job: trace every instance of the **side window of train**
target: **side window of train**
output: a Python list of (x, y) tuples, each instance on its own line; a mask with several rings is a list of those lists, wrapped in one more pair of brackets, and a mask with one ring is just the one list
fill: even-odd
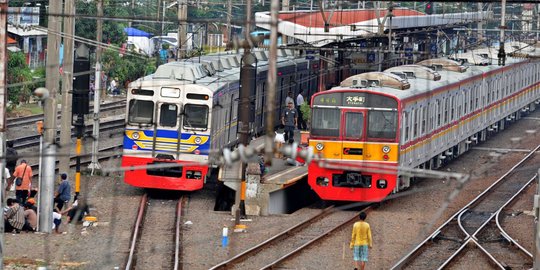
[(160, 126), (169, 127), (176, 127), (177, 120), (178, 116), (178, 108), (176, 104), (171, 104), (165, 103), (160, 105), (160, 117), (159, 124)]
[(132, 99), (129, 104), (129, 113), (128, 122), (131, 124), (152, 124), (153, 122), (154, 109), (154, 105), (153, 101), (142, 100)]
[(414, 139), (418, 138), (418, 124), (420, 116), (419, 109), (414, 109), (413, 112), (414, 117), (413, 120), (413, 134), (412, 138)]
[(437, 99), (436, 103), (436, 107), (437, 121), (436, 128), (440, 127), (441, 125), (441, 121), (442, 109), (441, 103), (439, 99)]
[(451, 98), (451, 102), (450, 111), (451, 109), (450, 116), (450, 121), (454, 121), (455, 119), (455, 95), (452, 95)]
[(404, 127), (403, 129), (404, 131), (402, 135), (402, 141), (403, 143), (407, 143), (409, 140), (409, 126), (410, 128), (409, 119), (409, 112), (405, 111), (403, 113), (403, 123)]
[(427, 116), (428, 118), (427, 109), (429, 107), (425, 106), (422, 106), (421, 111), (422, 109), (422, 117), (421, 134), (422, 136), (426, 134), (427, 124)]

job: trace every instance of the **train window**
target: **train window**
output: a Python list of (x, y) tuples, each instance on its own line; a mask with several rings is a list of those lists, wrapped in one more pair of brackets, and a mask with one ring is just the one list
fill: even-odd
[(347, 138), (355, 139), (359, 139), (362, 137), (364, 125), (364, 117), (363, 113), (353, 112), (348, 112), (345, 116), (345, 125), (346, 123), (345, 136)]
[(413, 112), (414, 115), (413, 120), (413, 134), (412, 138), (414, 139), (418, 138), (418, 123), (420, 119), (420, 113), (416, 108)]
[(330, 136), (337, 137), (339, 136), (340, 116), (340, 109), (322, 108), (313, 108), (312, 115), (312, 121), (311, 134), (315, 136)]
[(367, 134), (369, 138), (394, 139), (395, 139), (397, 128), (397, 112), (393, 111), (369, 111), (368, 118), (368, 129)]
[(436, 108), (437, 112), (436, 111), (437, 115), (437, 123), (436, 127), (440, 127), (441, 126), (441, 122), (442, 108), (440, 100), (437, 100), (437, 104)]
[(161, 96), (164, 97), (176, 98), (180, 97), (180, 89), (176, 88), (165, 87), (161, 88)]
[(136, 89), (132, 89), (131, 92), (133, 95), (137, 95), (152, 96), (154, 95), (154, 91), (153, 90), (149, 90), (134, 88)]
[(426, 134), (427, 124), (428, 111), (427, 108), (429, 108), (425, 106), (423, 107), (422, 108), (422, 120), (421, 131), (421, 135), (425, 135)]
[(173, 104), (162, 104), (160, 108), (160, 122), (159, 122), (161, 126), (174, 127), (176, 126), (178, 114), (178, 109), (177, 105)]
[(408, 142), (409, 138), (409, 125), (408, 121), (409, 117), (409, 113), (405, 111), (403, 115), (403, 121), (404, 131), (402, 137), (402, 143), (404, 143)]
[(129, 123), (144, 124), (153, 124), (154, 105), (153, 101), (138, 100), (134, 99), (129, 102), (129, 112), (128, 121)]
[(208, 106), (204, 105), (186, 104), (184, 108), (184, 115), (185, 115), (183, 123), (184, 128), (195, 128), (206, 129), (208, 124), (208, 114), (209, 110)]

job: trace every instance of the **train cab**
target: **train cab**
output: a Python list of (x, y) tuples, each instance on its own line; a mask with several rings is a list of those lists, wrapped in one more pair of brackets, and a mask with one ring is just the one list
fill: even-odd
[[(208, 171), (208, 156), (210, 149), (212, 91), (185, 81), (167, 78), (160, 78), (155, 76), (150, 80), (142, 80), (132, 83), (129, 90), (127, 106), (126, 127), (124, 138), (124, 152), (121, 165), (126, 169), (124, 176), (124, 182), (134, 186), (148, 188), (174, 190), (185, 190), (189, 191), (201, 189)], [(174, 70), (179, 70), (177, 66)]]
[(318, 159), (310, 164), (308, 180), (309, 184), (320, 197), (325, 200), (366, 201), (380, 201), (392, 192), (396, 184), (398, 157), (398, 103), (395, 98), (378, 93), (372, 93), (368, 90), (338, 88), (316, 94), (312, 97), (312, 118), (309, 145), (313, 147)]

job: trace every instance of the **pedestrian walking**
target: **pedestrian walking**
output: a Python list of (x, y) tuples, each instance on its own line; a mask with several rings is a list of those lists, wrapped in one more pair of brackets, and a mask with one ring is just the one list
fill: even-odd
[(6, 168), (8, 169), (11, 176), (7, 178), (7, 182), (6, 189), (4, 190), (8, 191), (10, 190), (13, 183), (14, 176), (13, 176), (15, 169), (17, 165), (18, 155), (17, 151), (14, 149), (14, 145), (12, 141), (7, 141), (6, 144)]
[(292, 143), (294, 142), (294, 132), (295, 128), (297, 125), (298, 118), (298, 114), (295, 108), (294, 109), (294, 105), (293, 101), (289, 101), (287, 107), (283, 112), (281, 120), (284, 127), (285, 132), (284, 135), (285, 142)]
[(30, 193), (31, 187), (31, 180), (33, 176), (32, 167), (27, 164), (26, 160), (22, 159), (20, 163), (15, 169), (13, 175), (15, 178), (21, 178), (20, 186), (16, 184), (15, 190), (16, 198), (19, 202), (19, 203), (24, 204)]
[(298, 113), (298, 129), (301, 130), (305, 130), (307, 127), (305, 120), (303, 118), (303, 114), (301, 108), (305, 101), (303, 95), (304, 91), (300, 91), (297, 97), (296, 98), (296, 106)]
[(355, 270), (364, 270), (366, 262), (368, 261), (368, 247), (372, 249), (372, 239), (370, 226), (365, 220), (368, 215), (364, 212), (360, 212), (359, 217), (360, 221), (354, 223), (353, 227), (351, 240), (350, 244), (350, 248), (353, 249), (353, 255)]
[(61, 211), (64, 205), (68, 203), (71, 197), (71, 188), (70, 184), (68, 180), (68, 176), (66, 173), (62, 173), (61, 176), (61, 182), (56, 192), (55, 191), (55, 196), (54, 201), (58, 210)]

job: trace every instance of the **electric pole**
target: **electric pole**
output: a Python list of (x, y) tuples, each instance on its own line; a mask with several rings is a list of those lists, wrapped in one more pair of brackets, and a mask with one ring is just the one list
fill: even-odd
[(57, 115), (56, 96), (59, 84), (59, 54), (60, 38), (61, 27), (58, 14), (62, 13), (62, 1), (50, 1), (49, 4), (47, 48), (46, 71), (46, 89), (47, 95), (44, 99), (44, 145), (42, 154), (43, 158), (42, 171), (42, 182), (39, 199), (39, 209), (40, 213), (39, 220), (39, 227), (41, 232), (50, 233), (52, 230), (52, 219), (54, 186), (56, 155), (56, 142), (55, 140), (57, 127), (56, 122)]
[(268, 77), (267, 81), (268, 85), (268, 98), (266, 123), (265, 158), (266, 165), (271, 166), (274, 149), (274, 131), (276, 103), (276, 92), (277, 70), (277, 28), (279, 8), (279, 0), (271, 0), (270, 41), (268, 71)]
[[(289, 0), (283, 0), (282, 2), (282, 6), (281, 10), (284, 11), (289, 11)], [(282, 35), (282, 41), (284, 45), (285, 43), (285, 46), (288, 42), (287, 37), (286, 35)], [(339, 3), (341, 3), (340, 1)]]
[(187, 6), (187, 0), (177, 0), (178, 6), (178, 15), (177, 13), (178, 21), (178, 34), (177, 38), (178, 42), (177, 49), (178, 51), (176, 55), (177, 59), (183, 59), (185, 56), (186, 52), (185, 47), (186, 49), (186, 41), (187, 33), (186, 35)]
[[(7, 46), (1, 46), (0, 49), (0, 156), (2, 156), (0, 164), (0, 179), (6, 179), (5, 171), (6, 157), (6, 118), (7, 88)], [(0, 44), (7, 44), (7, 22), (8, 0), (0, 0)], [(4, 223), (0, 221), (0, 269), (3, 269), (4, 241)], [(4, 180), (0, 181), (0, 182), (0, 201), (4, 207), (5, 195)]]
[(97, 25), (96, 42), (97, 40), (96, 54), (94, 90), (94, 103), (93, 124), (93, 128), (92, 155), (91, 162), (88, 168), (91, 170), (92, 176), (96, 170), (102, 170), (98, 160), (99, 144), (100, 116), (100, 112), (101, 78), (101, 64), (102, 50), (101, 46), (103, 30), (103, 22), (101, 18), (103, 17), (103, 0), (98, 0), (97, 5)]
[(502, 0), (501, 7), (501, 19), (500, 34), (500, 38), (499, 43), (500, 41), (500, 46), (498, 54), (498, 65), (500, 66), (504, 66), (505, 64), (505, 60), (506, 56), (504, 47), (505, 35), (505, 31), (506, 27), (505, 23), (506, 9), (506, 0)]
[(64, 13), (66, 16), (64, 19), (64, 55), (63, 62), (62, 103), (61, 120), (59, 161), (59, 172), (69, 174), (69, 168), (71, 141), (71, 93), (73, 81), (74, 42), (74, 9), (75, 11), (74, 0), (65, 0)]
[(232, 27), (231, 23), (232, 17), (232, 0), (227, 0), (227, 43), (232, 44)]
[(540, 177), (540, 168), (537, 173), (538, 182), (537, 185), (537, 192), (534, 198), (535, 225), (534, 238), (535, 239), (534, 243), (534, 252), (533, 257), (534, 259), (533, 264), (533, 268), (531, 269), (539, 269), (540, 267), (540, 240), (539, 236), (540, 228)]

